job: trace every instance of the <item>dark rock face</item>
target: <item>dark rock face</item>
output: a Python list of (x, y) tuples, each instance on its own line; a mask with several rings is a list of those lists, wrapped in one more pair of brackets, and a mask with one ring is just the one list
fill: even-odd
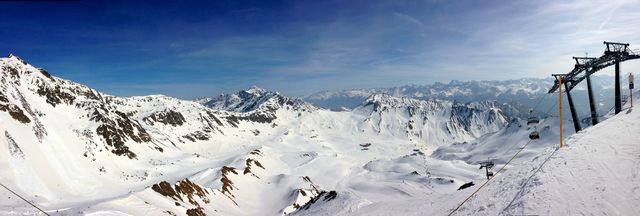
[(270, 112), (253, 112), (247, 115), (233, 115), (225, 117), (227, 119), (228, 123), (232, 125), (234, 127), (238, 127), (238, 124), (242, 121), (246, 121), (260, 123), (271, 123), (277, 118), (274, 111)]
[(207, 199), (208, 192), (198, 185), (190, 181), (189, 182), (189, 178), (179, 182), (175, 185), (175, 189), (176, 193), (186, 196), (189, 202), (190, 203), (197, 206), (201, 206), (200, 205), (194, 198), (194, 196), (196, 196), (206, 203), (210, 202), (208, 198)]
[(224, 126), (220, 119), (214, 115), (211, 111), (206, 111), (206, 118), (204, 115), (200, 114), (201, 118), (204, 119), (211, 128), (215, 128), (215, 126), (213, 124), (214, 121), (218, 126)]
[(143, 119), (146, 122), (152, 125), (155, 124), (152, 122), (160, 122), (167, 125), (178, 126), (182, 125), (182, 124), (186, 121), (184, 117), (181, 113), (173, 111), (174, 110), (163, 110), (165, 111), (157, 112)]
[(0, 111), (2, 111), (6, 112), (14, 119), (22, 123), (26, 124), (31, 122), (31, 121), (25, 114), (21, 108), (14, 104), (10, 104), (8, 99), (6, 95), (1, 92), (0, 93)]
[(233, 184), (234, 184), (230, 179), (228, 176), (231, 172), (232, 173), (236, 175), (238, 174), (235, 168), (231, 167), (223, 166), (221, 170), (222, 176), (222, 177), (220, 181), (223, 183), (222, 188), (222, 193), (230, 197), (234, 197), (234, 195), (230, 192), (235, 189), (236, 189)]
[(46, 69), (39, 68), (38, 71), (46, 77), (50, 79), (51, 80), (53, 80), (53, 78), (48, 71), (44, 70)]
[(129, 150), (129, 148), (125, 144), (129, 138), (138, 143), (151, 141), (150, 135), (141, 127), (137, 121), (132, 120), (125, 114), (115, 110), (116, 117), (111, 117), (107, 115), (108, 112), (104, 106), (99, 109), (95, 109), (90, 119), (99, 122), (104, 123), (96, 129), (97, 134), (102, 137), (108, 145), (114, 148), (111, 152), (119, 156), (125, 155), (131, 159), (136, 158), (136, 154)]
[(9, 102), (7, 97), (1, 92), (0, 93), (0, 102), (4, 103), (8, 103)]
[(298, 209), (298, 211), (308, 210), (310, 207), (319, 201), (328, 202), (336, 198), (338, 195), (336, 191), (321, 191), (318, 195), (310, 200)]
[(2, 70), (8, 72), (10, 78), (14, 80), (16, 80), (20, 78), (20, 74), (19, 72), (16, 68), (12, 67), (6, 67), (6, 66), (2, 68)]
[(40, 85), (37, 90), (37, 94), (46, 98), (46, 102), (50, 104), (55, 107), (57, 105), (61, 103), (72, 104), (75, 99), (76, 98), (72, 95), (66, 92), (61, 90), (60, 86), (51, 87), (44, 85)]
[(97, 134), (103, 137), (108, 145), (114, 147), (114, 148), (111, 152), (119, 156), (123, 155), (128, 157), (131, 159), (136, 158), (136, 154), (129, 150), (129, 147), (125, 145), (126, 138), (119, 133), (120, 131), (114, 127), (110, 125), (100, 125), (96, 130)]
[(199, 208), (189, 209), (185, 213), (189, 216), (206, 216), (205, 212), (204, 214), (204, 209), (201, 207), (197, 207)]
[(246, 158), (245, 164), (246, 166), (243, 172), (243, 174), (250, 174), (255, 177), (258, 178), (259, 178), (258, 176), (252, 173), (252, 166), (255, 165), (263, 169), (265, 169), (262, 164), (258, 161), (254, 159), (248, 158), (247, 160)]
[(193, 142), (195, 142), (198, 140), (205, 141), (210, 139), (211, 137), (210, 135), (201, 131), (197, 131), (183, 136), (182, 137), (187, 139)]
[(205, 203), (211, 202), (207, 196), (209, 193), (205, 189), (198, 185), (192, 182), (188, 178), (178, 182), (172, 187), (170, 183), (163, 181), (158, 184), (154, 184), (151, 188), (155, 191), (159, 193), (164, 196), (169, 197), (177, 201), (184, 201), (182, 197), (186, 197), (187, 201), (192, 204), (199, 207), (201, 204), (197, 202), (194, 197), (198, 197)]
[(1, 104), (0, 105), (0, 111), (8, 112), (9, 115), (14, 119), (22, 123), (26, 123), (25, 124), (32, 122), (31, 121), (25, 114), (22, 109), (21, 109), (17, 106), (13, 104), (7, 104), (9, 105)]
[(152, 187), (153, 190), (159, 193), (164, 196), (171, 197), (175, 199), (177, 199), (182, 200), (182, 199), (176, 192), (168, 182), (164, 181), (163, 181), (158, 184), (154, 184)]
[(5, 131), (5, 137), (7, 141), (8, 145), (8, 150), (9, 148), (10, 155), (19, 158), (24, 158), (24, 154), (18, 145), (15, 141), (11, 136), (8, 131)]

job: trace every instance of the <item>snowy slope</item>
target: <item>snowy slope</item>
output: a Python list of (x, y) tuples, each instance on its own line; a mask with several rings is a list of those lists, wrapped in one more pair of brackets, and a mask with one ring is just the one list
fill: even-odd
[[(459, 215), (503, 215), (522, 214), (545, 215), (640, 215), (640, 189), (640, 127), (640, 113), (635, 108), (624, 110), (619, 114), (591, 128), (585, 130), (567, 139), (567, 147), (556, 151), (551, 151), (530, 162), (541, 168), (533, 170), (527, 169), (513, 170), (513, 174), (503, 176), (499, 179), (503, 184), (493, 184), (460, 211)], [(518, 180), (509, 178), (513, 176), (521, 176)], [(491, 203), (487, 202), (489, 197), (492, 197)]]
[[(540, 124), (543, 128), (551, 127), (541, 134), (542, 139), (533, 141), (503, 172), (495, 177), (475, 196), (453, 215), (636, 215), (640, 213), (639, 203), (640, 177), (638, 172), (640, 164), (640, 139), (637, 132), (640, 131), (640, 113), (631, 109), (626, 109), (621, 113), (616, 115), (596, 126), (587, 129), (566, 139), (566, 148), (558, 149), (557, 136), (553, 136), (557, 122), (548, 119)], [(373, 201), (371, 197), (364, 196), (357, 191), (338, 197), (338, 202), (321, 200), (311, 205), (304, 211), (300, 211), (296, 215), (447, 215), (483, 183), (484, 179), (471, 175), (475, 185), (460, 191), (447, 191), (451, 188), (433, 187), (432, 191), (421, 194), (409, 194), (405, 196)], [(482, 156), (495, 155), (512, 156), (526, 141), (521, 136), (520, 123), (512, 122), (508, 127), (497, 133), (486, 136), (474, 143), (466, 143), (442, 147), (435, 151), (432, 157), (444, 159), (458, 158), (469, 162), (480, 161)], [(500, 168), (507, 158), (497, 157), (495, 161)], [(419, 182), (404, 179), (402, 183), (414, 186)], [(452, 169), (448, 173), (461, 173), (461, 169)], [(497, 140), (489, 138), (501, 134)], [(434, 164), (429, 170), (434, 172)], [(378, 195), (385, 198), (389, 195)], [(490, 153), (485, 151), (499, 151)]]

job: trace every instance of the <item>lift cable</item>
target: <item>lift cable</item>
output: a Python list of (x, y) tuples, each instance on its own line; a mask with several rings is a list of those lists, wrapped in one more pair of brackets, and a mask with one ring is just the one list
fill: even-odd
[(29, 201), (23, 197), (21, 196), (17, 193), (7, 187), (1, 183), (0, 182), (0, 186), (4, 187), (4, 188), (20, 198), (21, 199), (41, 212), (48, 216), (50, 216), (49, 214), (42, 209), (37, 206), (33, 203)]
[[(481, 185), (469, 196), (464, 200), (455, 208), (448, 214), (448, 216), (452, 215), (469, 200), (476, 194), (496, 176), (520, 154), (529, 144), (533, 142), (533, 139), (529, 139), (529, 141), (524, 145), (506, 162), (499, 170), (495, 172), (494, 177), (488, 179)], [(558, 104), (557, 103), (550, 107), (548, 111), (549, 111)], [(542, 129), (540, 129), (536, 132), (542, 132)], [(545, 97), (543, 97), (539, 100), (541, 100)], [(547, 95), (546, 93), (545, 96)]]
[[(481, 185), (468, 197), (464, 200), (454, 209), (448, 214), (448, 216), (452, 215), (478, 192), (491, 180), (493, 179), (493, 177), (487, 180)], [(521, 153), (521, 151), (525, 149), (533, 140), (530, 139), (525, 145), (521, 147), (519, 151), (498, 170), (494, 175), (494, 177), (499, 173), (515, 158)], [(556, 148), (537, 168), (534, 172), (528, 179), (525, 183), (525, 186), (531, 178), (531, 177), (541, 170), (542, 168), (546, 163), (546, 162), (560, 149)], [(557, 106), (557, 101), (553, 106), (548, 109), (547, 112), (548, 112), (556, 106)], [(503, 210), (503, 211), (507, 209), (512, 205), (513, 201)], [(559, 119), (560, 122), (563, 119)], [(541, 132), (540, 130), (537, 132)]]
[(457, 210), (469, 200), (487, 184), (490, 180), (494, 179), (496, 175), (502, 171), (508, 164), (522, 152), (533, 140), (530, 139), (525, 145), (520, 148), (516, 154), (515, 154), (495, 173), (493, 177), (487, 180), (475, 190), (472, 194), (459, 204), (456, 208), (451, 211), (448, 215), (449, 216), (453, 215)]

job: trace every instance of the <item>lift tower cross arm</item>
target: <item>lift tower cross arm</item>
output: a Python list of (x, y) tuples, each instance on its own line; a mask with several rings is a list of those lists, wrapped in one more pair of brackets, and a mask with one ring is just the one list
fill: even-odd
[(628, 53), (628, 51), (629, 43), (610, 42), (605, 41), (602, 43), (606, 45), (605, 55), (608, 52), (621, 52)]

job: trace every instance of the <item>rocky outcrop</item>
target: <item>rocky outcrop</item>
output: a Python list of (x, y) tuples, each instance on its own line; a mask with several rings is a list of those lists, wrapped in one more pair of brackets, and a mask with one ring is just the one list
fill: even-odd
[(210, 197), (209, 199), (210, 192), (206, 189), (199, 185), (192, 182), (188, 179), (184, 179), (174, 184), (173, 186), (169, 183), (165, 181), (155, 184), (151, 187), (154, 191), (164, 196), (171, 198), (176, 201), (187, 202), (195, 206), (199, 206), (210, 203)]
[(165, 110), (163, 111), (157, 112), (149, 116), (144, 118), (143, 120), (149, 124), (153, 126), (154, 122), (159, 122), (165, 124), (165, 125), (178, 126), (182, 125), (186, 121), (184, 117), (181, 113), (171, 110)]
[(18, 145), (9, 133), (8, 131), (5, 131), (5, 137), (7, 141), (9, 151), (10, 155), (17, 158), (21, 158), (23, 159), (25, 155), (24, 154)]
[(129, 118), (126, 114), (118, 111), (111, 113), (103, 107), (100, 109), (95, 109), (90, 119), (103, 124), (96, 128), (96, 133), (103, 138), (107, 145), (113, 147), (111, 152), (119, 156), (126, 156), (132, 159), (136, 158), (136, 154), (130, 150), (128, 146), (126, 146), (126, 142), (130, 139), (137, 143), (150, 142), (151, 138), (144, 128), (142, 128), (138, 122)]

